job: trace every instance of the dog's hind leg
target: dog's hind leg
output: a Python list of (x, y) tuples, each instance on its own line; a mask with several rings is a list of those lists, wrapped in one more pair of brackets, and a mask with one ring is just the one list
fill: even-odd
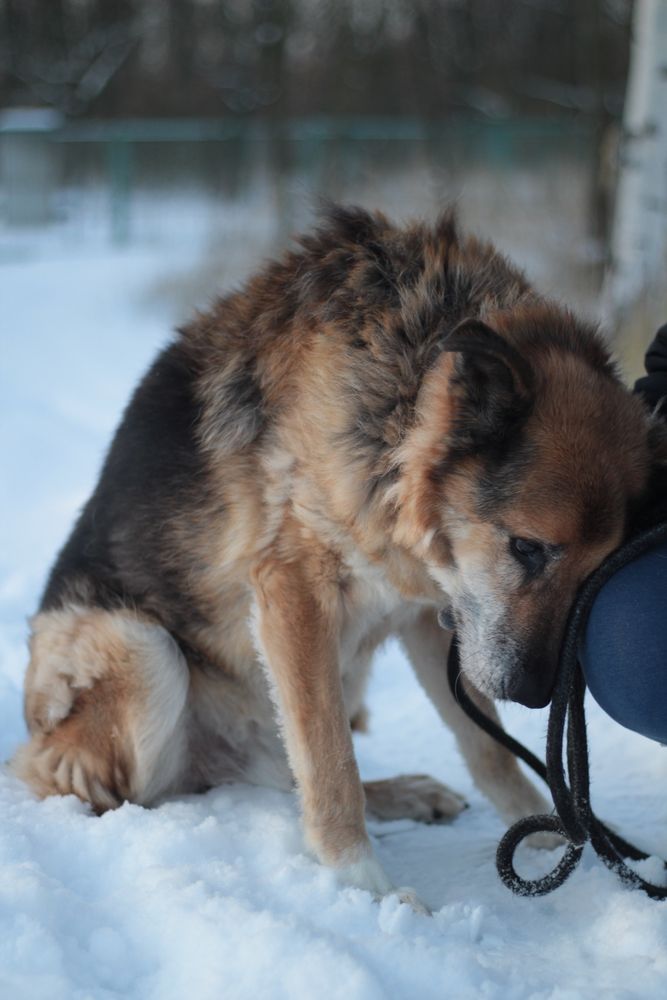
[(40, 613), (32, 620), (31, 657), (26, 679), (25, 713), (31, 740), (17, 750), (10, 767), (40, 796), (73, 793), (99, 811), (119, 805), (124, 799), (147, 805), (178, 787), (187, 752), (185, 713), (190, 671), (176, 643), (164, 629), (125, 609), (110, 611), (76, 606)]
[[(451, 636), (438, 625), (435, 611), (424, 611), (415, 622), (401, 630), (400, 639), (417, 677), (445, 723), (452, 729), (475, 784), (490, 800), (504, 819), (511, 823), (524, 816), (551, 812), (551, 807), (521, 771), (515, 756), (485, 733), (466, 715), (455, 701), (448, 684), (446, 661)], [(467, 691), (485, 714), (498, 721), (494, 704), (467, 684)], [(554, 837), (554, 842), (543, 846), (553, 846), (559, 841)]]

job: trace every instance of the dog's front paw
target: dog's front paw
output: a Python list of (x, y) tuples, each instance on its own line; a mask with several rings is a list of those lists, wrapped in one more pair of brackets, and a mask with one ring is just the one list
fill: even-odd
[(336, 866), (336, 874), (338, 879), (342, 884), (366, 890), (372, 893), (375, 897), (380, 898), (395, 891), (394, 885), (369, 847), (361, 852), (357, 860), (350, 863)]
[(402, 775), (389, 779), (364, 783), (364, 788), (368, 811), (377, 818), (385, 820), (410, 819), (423, 823), (446, 822), (458, 815), (468, 805), (463, 797), (429, 775)]
[(529, 835), (525, 840), (525, 844), (533, 849), (540, 850), (553, 850), (562, 846), (566, 843), (565, 839), (560, 834), (548, 831), (541, 831)]
[(391, 881), (375, 856), (370, 849), (365, 851), (358, 861), (336, 868), (337, 878), (344, 884), (369, 891), (378, 900), (390, 896), (396, 896), (400, 902), (407, 904), (417, 913), (430, 914), (429, 910), (419, 899), (415, 891), (408, 887), (396, 888)]
[[(550, 816), (553, 812), (553, 803), (548, 801), (521, 773), (520, 781), (511, 788), (511, 795), (503, 801), (496, 800), (501, 815), (510, 828), (517, 822), (530, 817), (541, 816)], [(564, 846), (565, 840), (558, 834), (549, 830), (536, 832), (527, 836), (523, 842), (532, 849), (549, 850)]]
[(409, 887), (399, 887), (391, 894), (396, 896), (400, 902), (406, 904), (415, 912), (422, 915), (431, 916), (432, 912), (419, 898), (414, 890)]

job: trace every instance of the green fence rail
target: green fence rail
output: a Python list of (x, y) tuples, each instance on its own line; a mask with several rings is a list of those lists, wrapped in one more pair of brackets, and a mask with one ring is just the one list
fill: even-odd
[(0, 114), (0, 192), (3, 197), (5, 218), (13, 224), (47, 222), (50, 191), (58, 187), (63, 157), (70, 163), (94, 145), (102, 152), (104, 179), (109, 191), (110, 231), (113, 242), (121, 245), (130, 238), (132, 190), (138, 182), (138, 155), (148, 144), (174, 147), (179, 144), (193, 150), (205, 143), (243, 176), (243, 163), (263, 147), (278, 173), (294, 169), (311, 178), (314, 189), (333, 157), (350, 164), (366, 154), (396, 156), (403, 151), (421, 149), (435, 162), (480, 160), (501, 170), (529, 156), (539, 159), (564, 148), (581, 157), (593, 157), (595, 145), (594, 126), (584, 118), (554, 119), (527, 118), (495, 120), (464, 118), (428, 121), (413, 118), (359, 117), (338, 118), (318, 117), (267, 121), (231, 119), (135, 119), (58, 121), (53, 117), (18, 110)]

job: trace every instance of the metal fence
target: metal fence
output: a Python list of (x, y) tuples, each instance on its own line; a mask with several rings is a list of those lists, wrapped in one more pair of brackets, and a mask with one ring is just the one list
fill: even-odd
[(583, 119), (532, 119), (500, 120), (454, 119), (429, 122), (410, 118), (311, 118), (277, 121), (166, 119), (63, 122), (42, 113), (15, 111), (0, 115), (0, 220), (13, 227), (55, 224), (85, 214), (85, 205), (94, 201), (109, 241), (122, 246), (135, 236), (138, 195), (158, 197), (166, 192), (196, 191), (208, 198), (232, 200), (243, 198), (261, 182), (279, 207), (280, 226), (298, 226), (305, 195), (318, 191), (337, 198), (389, 176), (411, 172), (431, 187), (431, 198), (446, 198), (449, 190), (462, 188), (470, 169), (485, 169), (490, 176), (501, 177), (520, 165), (522, 170), (539, 174), (557, 162), (575, 165), (593, 200), (596, 171), (596, 137), (593, 127)]

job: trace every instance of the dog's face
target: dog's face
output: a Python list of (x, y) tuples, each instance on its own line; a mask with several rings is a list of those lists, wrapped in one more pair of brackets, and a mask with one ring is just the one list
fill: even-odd
[(440, 559), (425, 558), (430, 572), (450, 598), (450, 612), (458, 632), (462, 667), (478, 689), (495, 698), (508, 698), (534, 708), (546, 705), (550, 699), (568, 613), (579, 585), (622, 540), (629, 513), (647, 487), (656, 430), (641, 401), (625, 390), (615, 377), (598, 344), (600, 363), (538, 330), (521, 345), (521, 352), (505, 337), (476, 321), (459, 330), (444, 344), (447, 352), (435, 377), (442, 389), (446, 378), (449, 404), (447, 446), (440, 460), (428, 473), (429, 507), (437, 510), (438, 525), (430, 529), (440, 541)]

